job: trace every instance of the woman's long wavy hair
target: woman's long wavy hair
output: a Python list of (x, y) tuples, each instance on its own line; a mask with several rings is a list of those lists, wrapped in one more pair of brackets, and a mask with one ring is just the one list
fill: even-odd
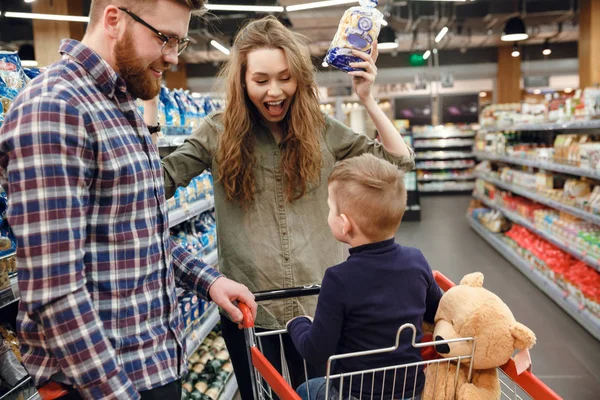
[(302, 41), (302, 37), (290, 31), (274, 17), (270, 16), (245, 25), (236, 36), (230, 58), (220, 73), (221, 81), (226, 85), (227, 103), (223, 118), (224, 131), (220, 139), (217, 155), (220, 170), (217, 178), (223, 185), (228, 201), (238, 201), (244, 207), (249, 206), (254, 200), (256, 189), (254, 172), (257, 161), (254, 154), (256, 139), (252, 131), (261, 123), (261, 116), (249, 98), (244, 87), (248, 55), (253, 50), (264, 48), (283, 49), (291, 76), (297, 80), (297, 88), (284, 121), (284, 135), (279, 145), (282, 156), (282, 168), (287, 182), (286, 193), (288, 201), (293, 202), (306, 194), (308, 183), (317, 183), (320, 179), (320, 172), (322, 161), (319, 138), (325, 127), (325, 118), (320, 110), (317, 87), (314, 77), (315, 72), (307, 46)]

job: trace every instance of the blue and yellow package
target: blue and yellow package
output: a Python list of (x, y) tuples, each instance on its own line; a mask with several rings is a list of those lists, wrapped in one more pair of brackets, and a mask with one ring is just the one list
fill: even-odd
[(331, 44), (327, 54), (325, 60), (329, 65), (346, 72), (362, 70), (361, 69), (353, 68), (348, 65), (353, 62), (363, 62), (361, 58), (352, 55), (352, 50), (356, 50), (371, 54), (373, 42), (377, 39), (383, 18), (383, 14), (375, 8), (378, 4), (378, 0), (360, 0), (360, 6), (349, 8), (344, 14), (338, 27), (338, 30)]

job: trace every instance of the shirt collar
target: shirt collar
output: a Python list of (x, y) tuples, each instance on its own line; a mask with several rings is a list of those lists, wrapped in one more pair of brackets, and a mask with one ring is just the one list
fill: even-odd
[(116, 74), (113, 68), (94, 51), (77, 40), (69, 39), (65, 39), (61, 41), (59, 51), (62, 56), (68, 56), (75, 62), (81, 65), (94, 80), (101, 91), (112, 99), (117, 88), (122, 91), (126, 91), (126, 84), (124, 80)]
[(350, 254), (355, 254), (365, 252), (367, 251), (380, 250), (395, 244), (395, 237), (390, 239), (386, 240), (354, 247), (349, 249)]

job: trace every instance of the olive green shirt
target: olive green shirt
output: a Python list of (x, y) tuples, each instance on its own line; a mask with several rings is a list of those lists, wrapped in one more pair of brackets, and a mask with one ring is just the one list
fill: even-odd
[[(333, 119), (327, 117), (325, 130), (320, 138), (323, 163), (320, 183), (312, 185), (302, 198), (291, 203), (286, 200), (286, 182), (281, 165), (281, 152), (271, 132), (265, 126), (256, 130), (256, 161), (255, 169), (256, 189), (255, 202), (246, 210), (235, 202), (227, 201), (223, 186), (215, 178), (214, 189), (219, 261), (219, 270), (229, 278), (246, 285), (252, 291), (259, 291), (308, 285), (320, 283), (327, 268), (343, 261), (343, 246), (333, 236), (328, 225), (327, 181), (336, 161), (355, 156), (368, 152), (391, 162), (408, 171), (414, 168), (414, 152), (410, 157), (398, 158), (391, 155), (378, 143), (361, 134), (354, 133), (349, 128)], [(216, 158), (219, 137), (223, 130), (221, 114), (213, 114), (206, 118), (192, 135), (174, 152), (163, 159), (165, 187), (167, 199), (172, 196), (178, 186), (187, 186), (191, 180), (209, 167), (216, 178), (220, 172)], [(260, 302), (256, 326), (268, 329), (282, 329), (288, 320), (300, 315), (315, 315), (317, 296)]]

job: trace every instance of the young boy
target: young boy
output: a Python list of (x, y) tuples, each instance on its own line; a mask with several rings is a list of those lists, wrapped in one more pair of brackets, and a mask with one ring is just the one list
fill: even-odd
[[(411, 323), (417, 328), (417, 342), (421, 340), (423, 320), (433, 323), (442, 292), (433, 277), (431, 269), (420, 250), (396, 244), (394, 237), (406, 208), (407, 195), (403, 173), (394, 166), (369, 154), (341, 161), (334, 169), (328, 181), (329, 226), (336, 239), (351, 246), (349, 258), (344, 263), (328, 268), (323, 279), (314, 321), (307, 317), (297, 317), (288, 322), (287, 327), (290, 337), (301, 355), (312, 365), (324, 364), (331, 355), (384, 348), (394, 346), (398, 329), (402, 324)], [(419, 398), (424, 384), (422, 368), (417, 372), (414, 367), (406, 369), (406, 386), (404, 369), (399, 369), (394, 383), (394, 372), (376, 373), (372, 383), (373, 374), (353, 378), (349, 394), (349, 378), (344, 379), (342, 398), (369, 398), (386, 399)], [(336, 360), (331, 374), (350, 372), (422, 361), (419, 350), (411, 347), (412, 331), (406, 330), (401, 335), (399, 347), (396, 351), (375, 355)], [(309, 380), (310, 400), (325, 400), (325, 378)], [(339, 380), (333, 380), (330, 387), (330, 399), (339, 399)], [(304, 399), (308, 399), (305, 383), (297, 391)]]

